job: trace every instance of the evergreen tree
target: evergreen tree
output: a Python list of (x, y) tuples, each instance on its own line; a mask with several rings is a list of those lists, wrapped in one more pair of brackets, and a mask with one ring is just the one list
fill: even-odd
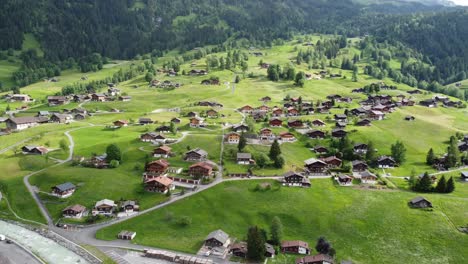
[(171, 133), (175, 135), (177, 132), (177, 128), (174, 122), (170, 122), (170, 129)]
[(246, 141), (245, 135), (242, 133), (239, 140), (238, 144), (237, 148), (238, 146), (238, 151), (241, 152), (245, 147), (247, 142)]
[(121, 162), (122, 158), (122, 156), (120, 148), (115, 144), (111, 144), (107, 146), (106, 151), (107, 157), (105, 158), (109, 161), (113, 160), (117, 160), (117, 161)]
[(239, 75), (236, 75), (235, 82), (235, 83), (239, 83), (240, 81), (241, 80)]
[(315, 249), (321, 254), (329, 254), (332, 247), (330, 243), (323, 237), (319, 237), (318, 241), (317, 239), (317, 245), (316, 243)]
[(275, 139), (270, 149), (269, 154), (270, 159), (274, 161), (280, 156), (281, 152), (280, 146), (277, 140)]
[(442, 176), (439, 180), (436, 187), (435, 186), (435, 191), (439, 193), (445, 193), (447, 189), (447, 184), (446, 180), (444, 176)]
[(436, 159), (434, 152), (432, 148), (428, 151), (426, 158), (426, 164), (429, 165), (433, 165), (434, 163), (435, 157)]
[(426, 171), (423, 176), (419, 181), (417, 185), (417, 191), (424, 192), (428, 192), (432, 191), (432, 182), (430, 177), (428, 173)]
[(274, 162), (274, 167), (279, 169), (283, 167), (285, 163), (284, 158), (282, 156), (278, 156), (277, 158), (273, 160)]
[(275, 216), (272, 221), (270, 233), (271, 233), (271, 241), (273, 245), (275, 245), (279, 246), (281, 243), (283, 235), (283, 226), (281, 220), (280, 221), (279, 217)]
[(450, 178), (447, 182), (445, 193), (450, 193), (454, 191), (455, 189), (455, 183), (453, 177), (450, 177)]
[(264, 260), (265, 256), (265, 241), (262, 234), (257, 226), (253, 226), (248, 229), (247, 240), (247, 258), (250, 260), (260, 262)]
[(406, 159), (406, 149), (402, 142), (398, 141), (396, 143), (391, 146), (391, 154), (394, 159), (398, 164), (402, 164)]
[(305, 84), (306, 79), (305, 77), (305, 73), (301, 71), (296, 74), (294, 83), (296, 86), (303, 87)]
[(453, 135), (450, 139), (450, 143), (448, 148), (447, 151), (446, 164), (444, 165), (449, 168), (457, 166), (457, 165), (460, 161), (460, 153), (458, 147), (458, 141), (456, 137), (454, 136)]
[(369, 141), (367, 145), (367, 150), (365, 158), (368, 163), (372, 166), (374, 166), (377, 159), (377, 154), (375, 150), (374, 143), (371, 141)]

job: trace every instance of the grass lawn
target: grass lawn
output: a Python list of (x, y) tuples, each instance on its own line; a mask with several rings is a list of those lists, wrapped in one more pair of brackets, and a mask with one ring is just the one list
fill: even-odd
[[(401, 191), (373, 191), (358, 189), (337, 187), (328, 179), (312, 181), (311, 189), (285, 188), (275, 184), (271, 191), (255, 191), (255, 186), (262, 181), (227, 182), (160, 210), (100, 230), (97, 234), (98, 239), (113, 240), (120, 230), (132, 230), (139, 234), (134, 241), (135, 243), (195, 253), (202, 243), (206, 235), (219, 227), (237, 239), (245, 239), (247, 228), (253, 224), (267, 229), (274, 215), (280, 217), (284, 226), (284, 239), (302, 239), (313, 245), (319, 236), (325, 236), (330, 240), (337, 252), (338, 259), (351, 259), (357, 263), (393, 263), (396, 258), (405, 263), (462, 263), (468, 256), (465, 246), (468, 238), (454, 229), (447, 221), (442, 212), (458, 225), (458, 219), (452, 219), (453, 214), (468, 210), (466, 201), (433, 194), (426, 195), (428, 199), (432, 200), (435, 207), (433, 211), (410, 209), (406, 203), (417, 194)], [(191, 226), (180, 226), (177, 222), (177, 218), (188, 215), (192, 220)]]

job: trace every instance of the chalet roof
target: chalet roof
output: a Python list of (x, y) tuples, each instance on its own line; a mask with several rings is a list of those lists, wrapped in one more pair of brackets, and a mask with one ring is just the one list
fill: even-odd
[(327, 164), (323, 161), (315, 158), (312, 158), (308, 159), (304, 161), (306, 165), (308, 165), (316, 163), (320, 163), (324, 165), (325, 165)]
[(208, 170), (213, 168), (211, 164), (206, 162), (199, 162), (195, 164), (194, 164), (189, 167), (189, 169), (192, 168), (197, 167), (201, 167)]
[(172, 150), (171, 147), (167, 146), (168, 145), (165, 145), (161, 146), (155, 149), (159, 149), (162, 150), (166, 152), (170, 152)]
[(77, 187), (73, 184), (69, 182), (64, 183), (59, 185), (54, 186), (54, 188), (59, 190), (60, 191), (64, 192), (65, 191), (71, 190), (76, 188)]
[(96, 201), (95, 207), (98, 207), (103, 205), (112, 206), (112, 207), (115, 206), (115, 202), (112, 200), (106, 199), (102, 199), (104, 200), (101, 200), (97, 202)]
[(148, 165), (156, 164), (167, 167), (168, 166), (171, 164), (166, 160), (162, 159), (159, 160), (157, 160), (149, 162)]
[(132, 200), (128, 200), (124, 201), (121, 205), (121, 207), (131, 206), (135, 206), (136, 204), (136, 202)]
[(364, 161), (360, 160), (355, 160), (353, 161), (352, 162), (352, 166), (355, 166), (361, 164), (366, 165), (368, 164)]
[(428, 200), (421, 196), (419, 196), (415, 198), (410, 201), (411, 204), (415, 204), (421, 202), (421, 201), (425, 201), (429, 202)]
[(331, 256), (323, 254), (319, 254), (317, 255), (309, 256), (305, 256), (296, 260), (296, 264), (305, 263), (334, 263), (334, 260)]
[(48, 96), (47, 99), (50, 100), (63, 100), (63, 101), (67, 100), (67, 97), (63, 96)]
[(367, 144), (363, 143), (357, 143), (354, 145), (354, 149), (361, 148), (366, 148), (369, 146)]
[(226, 243), (229, 238), (229, 235), (223, 231), (219, 229), (210, 233), (205, 239), (205, 241), (207, 240), (214, 239), (222, 243), (222, 244)]
[(237, 153), (237, 159), (251, 159), (252, 157), (251, 153)]
[(366, 178), (371, 177), (376, 178), (378, 177), (374, 174), (366, 170), (366, 171), (360, 173), (360, 174), (362, 178)]
[(208, 154), (205, 150), (198, 148), (191, 150), (185, 153), (186, 155), (193, 152), (198, 154), (202, 156), (207, 156)]
[(325, 124), (325, 122), (319, 119), (315, 119), (317, 120), (312, 121), (312, 123), (318, 123)]
[(344, 114), (335, 114), (335, 118), (341, 119), (345, 119), (348, 117)]
[(307, 242), (302, 241), (298, 240), (293, 240), (295, 241), (284, 241), (281, 243), (281, 247), (300, 247), (309, 248), (309, 246)]
[(12, 117), (7, 119), (7, 121), (9, 120), (13, 123), (17, 124), (18, 125), (20, 124), (35, 123), (39, 122), (41, 120), (37, 117), (30, 116), (27, 116), (23, 117)]
[(392, 157), (386, 156), (381, 156), (378, 158), (378, 162), (380, 162), (388, 159), (389, 160), (393, 161), (391, 162), (395, 162), (395, 161)]
[(76, 205), (72, 205), (67, 207), (63, 210), (61, 211), (73, 210), (71, 211), (78, 212), (84, 212), (86, 209), (87, 208), (83, 206), (78, 204), (74, 204)]
[(334, 160), (337, 160), (341, 162), (342, 160), (338, 158), (335, 156), (328, 156), (330, 157), (326, 157), (322, 159), (321, 160), (327, 163)]
[(299, 173), (297, 173), (293, 171), (289, 171), (287, 172), (282, 176), (286, 178), (287, 177), (288, 177), (292, 176), (297, 175), (301, 177), (305, 177)]
[(160, 176), (146, 180), (145, 183), (153, 182), (157, 182), (162, 185), (166, 186), (170, 186), (173, 182), (173, 180), (165, 176)]

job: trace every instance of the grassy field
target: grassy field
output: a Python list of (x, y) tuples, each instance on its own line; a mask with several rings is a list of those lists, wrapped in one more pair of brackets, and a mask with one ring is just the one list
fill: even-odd
[[(415, 194), (402, 191), (373, 191), (360, 189), (336, 187), (329, 179), (312, 181), (311, 189), (285, 188), (275, 184), (271, 191), (255, 191), (255, 186), (264, 181), (236, 182), (228, 182), (190, 198), (143, 216), (100, 230), (96, 236), (101, 239), (112, 240), (120, 230), (132, 230), (139, 234), (134, 241), (135, 243), (195, 253), (202, 243), (206, 235), (213, 230), (220, 228), (239, 240), (245, 239), (247, 228), (251, 225), (258, 225), (266, 229), (274, 216), (280, 217), (284, 226), (285, 239), (299, 239), (307, 241), (313, 245), (319, 236), (326, 236), (336, 248), (338, 259), (351, 259), (357, 263), (394, 263), (395, 259), (407, 263), (462, 263), (468, 256), (464, 246), (468, 238), (454, 229), (444, 216), (445, 213), (456, 226), (466, 224), (461, 217), (453, 217), (458, 213), (468, 210), (466, 202), (462, 199), (433, 194), (425, 196), (433, 202), (435, 208), (431, 211), (410, 209), (407, 205), (408, 200), (414, 198)], [(177, 224), (177, 218), (186, 215), (192, 217), (192, 225), (184, 227)], [(465, 185), (457, 189), (467, 189)]]

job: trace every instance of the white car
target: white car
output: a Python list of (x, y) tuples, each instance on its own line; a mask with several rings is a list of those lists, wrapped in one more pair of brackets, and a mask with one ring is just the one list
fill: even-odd
[(4, 241), (6, 238), (4, 235), (0, 234), (0, 241)]
[(207, 257), (211, 255), (211, 251), (207, 251), (207, 253), (206, 251), (204, 255)]

